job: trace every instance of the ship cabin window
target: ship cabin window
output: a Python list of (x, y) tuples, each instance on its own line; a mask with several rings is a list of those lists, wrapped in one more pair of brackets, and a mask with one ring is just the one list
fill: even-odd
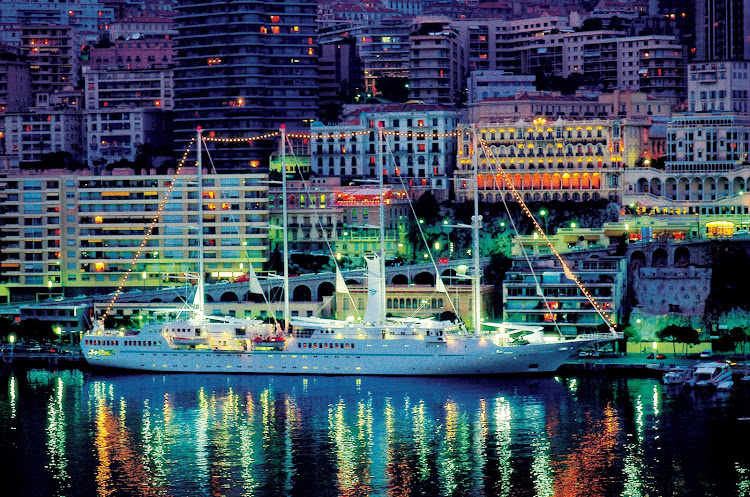
[(243, 328), (235, 328), (235, 336), (245, 336), (245, 329)]
[(201, 336), (201, 329), (199, 328), (195, 328), (195, 335), (196, 337)]

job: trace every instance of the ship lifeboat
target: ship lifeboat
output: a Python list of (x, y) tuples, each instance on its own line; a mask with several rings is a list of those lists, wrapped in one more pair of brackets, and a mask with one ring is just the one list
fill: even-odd
[(280, 336), (263, 336), (265, 337), (257, 336), (259, 337), (255, 337), (253, 341), (257, 343), (272, 343), (285, 342), (285, 338), (284, 338)]
[(258, 336), (253, 339), (253, 348), (256, 350), (283, 350), (285, 347), (286, 339), (281, 336)]

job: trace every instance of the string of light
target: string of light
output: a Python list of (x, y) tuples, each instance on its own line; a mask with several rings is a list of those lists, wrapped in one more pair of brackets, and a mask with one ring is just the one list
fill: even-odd
[(118, 287), (99, 320), (99, 324), (103, 329), (105, 319), (111, 312), (125, 285), (136, 266), (140, 256), (146, 247), (148, 241), (171, 194), (177, 182), (179, 176), (196, 139), (192, 138), (179, 163), (163, 198), (160, 202), (153, 219), (139, 247), (135, 253), (128, 268), (122, 278)]
[[(497, 162), (497, 169), (506, 185), (525, 214), (532, 222), (535, 230), (544, 240), (552, 252), (561, 264), (565, 274), (568, 278), (572, 279), (597, 312), (609, 326), (611, 331), (614, 332), (615, 323), (605, 312), (605, 310), (597, 303), (593, 297), (583, 285), (579, 278), (573, 273), (560, 254), (555, 248), (553, 243), (549, 239), (546, 233), (539, 224), (536, 219), (523, 200), (521, 196), (515, 188), (510, 178)], [(486, 157), (494, 157), (486, 142), (480, 138), (479, 143)]]
[[(376, 132), (373, 130), (365, 131), (333, 132), (290, 133), (286, 135), (289, 138), (321, 141), (333, 139), (341, 140), (361, 136), (369, 135)], [(426, 131), (383, 131), (384, 135), (414, 138), (454, 138), (458, 136), (458, 132), (449, 132), (437, 133)], [(228, 143), (239, 143), (244, 142), (248, 143), (260, 140), (267, 140), (279, 136), (279, 132), (273, 132), (262, 135), (250, 137), (235, 137), (227, 138), (207, 136), (203, 140), (207, 142)]]

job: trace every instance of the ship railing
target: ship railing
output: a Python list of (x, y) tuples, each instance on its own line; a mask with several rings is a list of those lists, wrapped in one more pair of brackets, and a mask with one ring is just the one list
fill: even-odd
[(614, 333), (596, 333), (580, 334), (575, 337), (575, 339), (580, 340), (618, 340), (623, 338), (623, 333), (616, 332)]

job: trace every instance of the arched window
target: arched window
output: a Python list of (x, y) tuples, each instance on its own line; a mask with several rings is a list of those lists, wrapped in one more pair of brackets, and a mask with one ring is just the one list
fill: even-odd
[(320, 208), (325, 208), (326, 206), (326, 198), (325, 194), (321, 194), (320, 199), (320, 205), (319, 203)]

